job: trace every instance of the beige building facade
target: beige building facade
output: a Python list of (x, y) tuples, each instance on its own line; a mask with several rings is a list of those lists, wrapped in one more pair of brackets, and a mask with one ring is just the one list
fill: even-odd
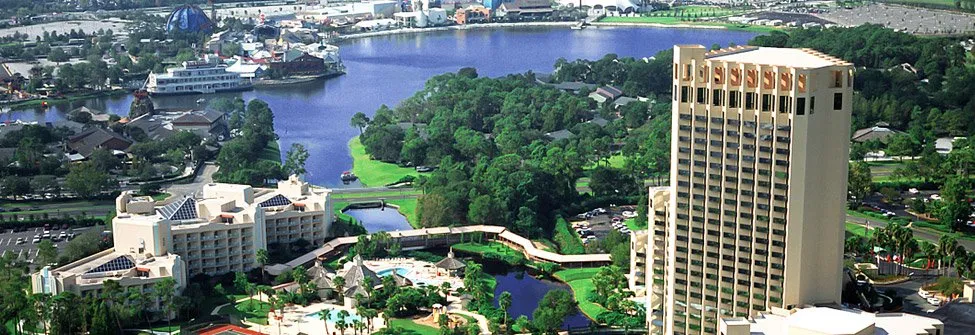
[[(671, 187), (651, 190), (650, 220), (652, 227), (643, 244), (633, 242), (633, 256), (643, 249), (643, 280), (648, 309), (648, 326), (654, 334), (716, 334), (721, 318), (753, 316), (770, 308), (840, 302), (844, 219), (851, 112), (853, 69), (851, 64), (809, 49), (740, 47), (711, 51), (700, 45), (674, 47)], [(630, 282), (639, 287), (639, 279)]]
[[(114, 261), (119, 257), (126, 258), (132, 262), (119, 261), (127, 264), (147, 259), (172, 259), (167, 271), (157, 271), (159, 277), (177, 277), (180, 283), (197, 274), (216, 275), (231, 272), (246, 271), (258, 266), (257, 251), (274, 244), (288, 244), (302, 239), (314, 244), (322, 244), (329, 235), (333, 218), (333, 210), (329, 189), (315, 188), (293, 176), (286, 180), (279, 181), (276, 189), (255, 188), (245, 185), (211, 183), (203, 186), (199, 196), (175, 199), (166, 205), (157, 207), (151, 198), (134, 196), (126, 191), (116, 199), (116, 216), (112, 225), (114, 245), (112, 257), (90, 258), (55, 269), (46, 268), (35, 274), (34, 292), (58, 293), (62, 289), (51, 289), (57, 287), (68, 289), (80, 287), (70, 283), (74, 268), (99, 267), (98, 263)], [(127, 277), (116, 272), (115, 277)]]

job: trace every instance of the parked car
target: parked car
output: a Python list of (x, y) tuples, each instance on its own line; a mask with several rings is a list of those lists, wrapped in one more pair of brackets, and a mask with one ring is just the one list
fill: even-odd
[(922, 289), (918, 291), (918, 295), (925, 299), (931, 298), (932, 296), (931, 294), (926, 291)]
[(941, 299), (940, 299), (936, 297), (929, 297), (931, 298), (927, 298), (927, 302), (934, 306), (940, 306), (942, 303)]
[(18, 239), (17, 237), (16, 244), (19, 245), (26, 243), (25, 239), (23, 237), (19, 237)]
[(35, 236), (32, 241), (32, 244), (35, 244), (40, 243), (41, 239), (40, 237), (36, 236)]

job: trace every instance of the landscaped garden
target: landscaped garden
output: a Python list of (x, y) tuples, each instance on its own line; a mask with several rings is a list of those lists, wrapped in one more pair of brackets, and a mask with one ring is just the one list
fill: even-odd
[(359, 137), (355, 137), (348, 143), (353, 160), (353, 167), (352, 172), (358, 177), (360, 182), (363, 186), (376, 187), (395, 183), (407, 176), (417, 176), (415, 169), (411, 167), (404, 167), (394, 164), (372, 159), (366, 151), (365, 146), (360, 142)]

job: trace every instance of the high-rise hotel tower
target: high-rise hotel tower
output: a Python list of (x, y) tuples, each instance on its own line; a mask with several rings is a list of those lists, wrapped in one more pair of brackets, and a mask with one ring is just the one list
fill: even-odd
[(751, 316), (774, 307), (790, 308), (808, 304), (840, 302), (843, 242), (850, 129), (853, 71), (852, 64), (810, 49), (739, 47), (710, 51), (699, 45), (675, 47), (673, 67), (672, 155), (670, 187), (650, 189), (650, 230), (634, 237), (631, 285), (647, 295), (648, 326), (654, 334), (717, 334), (721, 318)]

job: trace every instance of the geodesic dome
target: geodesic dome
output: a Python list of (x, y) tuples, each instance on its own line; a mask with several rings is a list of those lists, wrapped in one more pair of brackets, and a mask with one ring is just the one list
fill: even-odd
[(185, 5), (175, 8), (167, 19), (166, 28), (167, 32), (172, 32), (176, 31), (181, 32), (194, 33), (203, 32), (208, 33), (212, 32), (214, 25), (203, 9), (194, 5)]

